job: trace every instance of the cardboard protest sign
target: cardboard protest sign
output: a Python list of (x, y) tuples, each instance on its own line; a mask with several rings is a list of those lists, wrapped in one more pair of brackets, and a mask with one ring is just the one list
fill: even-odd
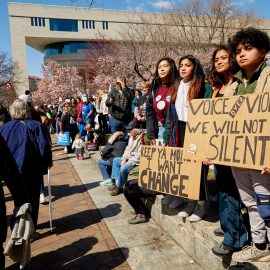
[(184, 150), (184, 158), (193, 159), (202, 161), (206, 157), (213, 161), (213, 163), (254, 169), (261, 169), (266, 166), (270, 167), (270, 93), (266, 92), (259, 94), (245, 95), (212, 99), (194, 100), (190, 103), (189, 114), (185, 137)]
[(139, 173), (139, 185), (145, 188), (172, 195), (184, 197), (196, 200), (199, 199), (200, 184), (200, 180), (202, 163), (198, 161), (190, 161), (182, 159), (183, 149), (174, 147), (150, 146), (142, 146)]

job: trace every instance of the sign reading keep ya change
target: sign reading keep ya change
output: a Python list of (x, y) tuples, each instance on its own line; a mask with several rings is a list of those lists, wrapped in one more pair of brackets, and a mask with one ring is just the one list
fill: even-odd
[(200, 180), (202, 163), (200, 161), (192, 160), (193, 161), (183, 159), (183, 149), (174, 147), (150, 146), (142, 146), (139, 171), (139, 183), (142, 187), (164, 193), (194, 199), (199, 199)]
[(261, 169), (266, 166), (270, 167), (270, 93), (266, 92), (264, 93), (212, 99), (194, 100), (190, 103), (189, 114), (185, 137), (184, 150), (183, 154), (184, 158), (201, 161), (206, 157), (214, 162), (212, 163), (255, 169)]

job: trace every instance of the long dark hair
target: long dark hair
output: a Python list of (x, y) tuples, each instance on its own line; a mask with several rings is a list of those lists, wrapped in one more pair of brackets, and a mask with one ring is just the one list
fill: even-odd
[(221, 87), (222, 84), (224, 84), (224, 76), (220, 73), (218, 73), (215, 67), (215, 61), (216, 55), (219, 51), (223, 50), (227, 52), (228, 52), (229, 56), (230, 69), (229, 71), (232, 75), (236, 73), (239, 69), (239, 67), (228, 47), (225, 45), (221, 45), (217, 47), (213, 53), (211, 60), (211, 69), (209, 73), (209, 78), (213, 87)]
[(170, 67), (170, 79), (169, 86), (173, 85), (175, 81), (179, 78), (179, 73), (176, 66), (175, 62), (172, 58), (168, 57), (164, 57), (160, 59), (159, 60), (156, 65), (156, 68), (153, 81), (152, 84), (152, 91), (157, 89), (162, 83), (162, 82), (158, 74), (158, 68), (159, 64), (163, 61), (167, 61), (169, 63)]
[[(201, 89), (202, 82), (204, 82), (205, 76), (202, 66), (200, 62), (197, 58), (192, 55), (187, 55), (182, 57), (181, 57), (179, 61), (179, 71), (180, 69), (180, 65), (182, 61), (186, 59), (190, 61), (194, 66), (193, 76), (192, 77), (190, 87), (187, 96), (188, 100), (192, 100), (198, 97)], [(180, 76), (180, 79), (175, 82), (171, 89), (171, 102), (175, 102), (177, 95), (179, 85), (182, 78)]]

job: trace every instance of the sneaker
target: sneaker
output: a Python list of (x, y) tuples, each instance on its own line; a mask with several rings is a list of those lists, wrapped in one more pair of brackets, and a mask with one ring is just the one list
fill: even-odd
[(190, 222), (197, 222), (203, 219), (206, 215), (206, 211), (205, 206), (197, 205), (192, 215), (188, 218)]
[(184, 199), (180, 197), (174, 197), (172, 201), (169, 205), (169, 209), (170, 208), (174, 209), (179, 207), (184, 204)]
[(224, 232), (221, 227), (219, 227), (214, 230), (214, 234), (217, 236), (224, 236)]
[(196, 206), (196, 201), (190, 201), (187, 207), (180, 212), (179, 211), (178, 216), (183, 217), (181, 218), (185, 218), (189, 216), (193, 213)]
[(110, 179), (105, 179), (107, 180), (104, 180), (98, 184), (101, 186), (111, 186), (112, 184), (112, 180)]
[(40, 194), (40, 198), (39, 202), (40, 200), (40, 204), (45, 204), (46, 203), (46, 199), (45, 198), (44, 193), (42, 193)]
[(123, 188), (119, 188), (117, 187), (109, 194), (112, 196), (116, 196), (122, 193), (123, 193)]
[(107, 187), (108, 192), (109, 191), (113, 191), (117, 188), (116, 185), (112, 184), (112, 185)]
[(128, 223), (131, 224), (135, 224), (144, 223), (148, 221), (144, 214), (139, 214), (137, 215), (133, 218), (128, 220)]
[(237, 262), (251, 262), (258, 261), (265, 262), (270, 261), (270, 252), (268, 248), (268, 244), (265, 250), (261, 250), (257, 249), (253, 242), (251, 246), (245, 246), (241, 251), (237, 252), (232, 255), (232, 260), (236, 261)]
[(163, 199), (162, 200), (162, 204), (164, 205), (168, 205), (172, 202), (174, 197), (171, 195), (165, 195)]
[(217, 244), (212, 248), (212, 252), (216, 255), (221, 256), (223, 256), (231, 254), (234, 250), (233, 248), (229, 246), (222, 242)]

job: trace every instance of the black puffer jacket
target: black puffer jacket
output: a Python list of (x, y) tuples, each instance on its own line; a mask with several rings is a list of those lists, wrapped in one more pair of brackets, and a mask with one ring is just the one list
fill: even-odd
[[(111, 90), (106, 101), (106, 105), (109, 109), (109, 114), (113, 117), (121, 121), (128, 122), (130, 121), (132, 116), (131, 109), (131, 103), (134, 98), (135, 94), (134, 95), (134, 90), (127, 88), (126, 88), (122, 90), (115, 89)], [(110, 102), (111, 97), (114, 101), (115, 102)]]
[(158, 123), (157, 119), (156, 114), (153, 107), (153, 100), (156, 92), (160, 84), (159, 80), (153, 80), (151, 88), (151, 91), (147, 98), (146, 107), (146, 122), (147, 136), (149, 140), (156, 139), (158, 136)]
[(113, 143), (114, 144), (107, 143), (103, 149), (101, 153), (102, 159), (110, 161), (111, 165), (113, 163), (113, 159), (116, 157), (121, 157), (123, 154), (127, 145), (127, 142), (124, 140), (120, 139), (116, 139)]

